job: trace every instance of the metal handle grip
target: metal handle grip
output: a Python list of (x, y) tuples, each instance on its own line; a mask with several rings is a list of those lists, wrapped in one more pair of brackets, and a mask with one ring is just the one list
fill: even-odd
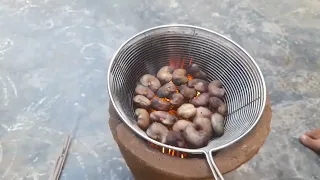
[(215, 163), (213, 159), (212, 152), (205, 152), (205, 155), (210, 168), (212, 172), (215, 179), (216, 180), (224, 180), (224, 179), (218, 168)]

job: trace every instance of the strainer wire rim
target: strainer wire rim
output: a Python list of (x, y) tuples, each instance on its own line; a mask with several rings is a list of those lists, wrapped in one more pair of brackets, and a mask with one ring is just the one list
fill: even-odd
[[(123, 43), (117, 50), (114, 54), (110, 62), (109, 67), (107, 73), (108, 87), (108, 93), (113, 106), (115, 109), (118, 115), (126, 125), (141, 137), (150, 142), (160, 146), (182, 152), (185, 152), (193, 154), (199, 154), (213, 152), (220, 150), (233, 144), (240, 140), (248, 134), (257, 124), (260, 120), (265, 108), (266, 104), (266, 85), (265, 80), (260, 68), (256, 62), (249, 53), (234, 41), (221, 34), (211, 30), (197, 26), (184, 24), (170, 24), (168, 25), (162, 25), (153, 27), (142, 31), (134, 35)], [(255, 122), (242, 134), (238, 137), (231, 141), (223, 145), (213, 148), (211, 148), (208, 146), (196, 149), (181, 148), (161, 143), (149, 137), (144, 135), (140, 132), (135, 130), (135, 127), (127, 121), (125, 116), (119, 110), (112, 95), (110, 83), (111, 83), (111, 71), (114, 64), (117, 56), (122, 49), (124, 47), (131, 41), (137, 37), (143, 35), (144, 33), (163, 28), (169, 28), (172, 27), (181, 27), (190, 28), (196, 30), (196, 29), (208, 32), (216, 35), (226, 40), (241, 50), (252, 62), (257, 70), (262, 83), (263, 91), (262, 97), (263, 103), (260, 111)]]

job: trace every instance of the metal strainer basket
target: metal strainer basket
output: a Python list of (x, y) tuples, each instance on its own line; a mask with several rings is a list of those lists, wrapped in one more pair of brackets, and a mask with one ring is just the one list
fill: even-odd
[[(265, 107), (266, 99), (266, 90), (264, 78), (258, 66), (251, 56), (241, 47), (231, 40), (215, 32), (203, 28), (186, 25), (166, 25), (149, 29), (139, 33), (124, 43), (115, 54), (111, 62), (108, 72), (108, 90), (112, 103), (120, 117), (135, 133), (148, 141), (163, 147), (183, 152), (195, 154), (205, 154), (215, 179), (223, 178), (212, 158), (212, 152), (222, 149), (234, 143), (243, 137), (252, 130), (259, 120)], [(136, 118), (134, 114), (134, 108), (133, 104), (134, 90), (137, 82), (141, 76), (147, 73), (155, 75), (160, 68), (169, 64), (169, 59), (188, 59), (192, 58), (192, 62), (198, 64), (203, 71), (207, 73), (209, 82), (216, 79), (222, 81), (226, 94), (225, 99), (228, 109), (228, 115), (226, 118), (225, 131), (223, 136), (213, 139), (206, 147), (195, 149), (180, 148), (164, 144), (149, 138), (136, 124)]]

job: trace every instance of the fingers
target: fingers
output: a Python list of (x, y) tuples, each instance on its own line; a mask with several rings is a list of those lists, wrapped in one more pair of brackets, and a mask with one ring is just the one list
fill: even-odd
[(320, 128), (316, 129), (310, 131), (306, 133), (306, 135), (313, 139), (320, 139)]
[(314, 140), (316, 139), (313, 139), (306, 135), (302, 135), (300, 138), (301, 143), (305, 145), (305, 146), (318, 153), (320, 153), (320, 139)]

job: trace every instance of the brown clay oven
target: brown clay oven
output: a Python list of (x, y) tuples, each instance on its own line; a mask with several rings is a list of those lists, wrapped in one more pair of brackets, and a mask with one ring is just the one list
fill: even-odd
[[(114, 138), (127, 164), (136, 180), (162, 180), (166, 179), (175, 180), (183, 180), (187, 179), (192, 180), (200, 180), (213, 179), (213, 177), (209, 167), (206, 161), (203, 157), (196, 157), (192, 156), (184, 158), (171, 156), (166, 153), (165, 154), (153, 147), (144, 140), (133, 133), (119, 118), (111, 103), (109, 110), (110, 115), (109, 126), (112, 132)], [(214, 157), (216, 163), (222, 174), (225, 174), (236, 169), (248, 161), (256, 155), (263, 144), (270, 131), (270, 125), (272, 114), (269, 97), (267, 97), (267, 103), (262, 116), (259, 122), (254, 129), (248, 135), (238, 142), (218, 152)]]

